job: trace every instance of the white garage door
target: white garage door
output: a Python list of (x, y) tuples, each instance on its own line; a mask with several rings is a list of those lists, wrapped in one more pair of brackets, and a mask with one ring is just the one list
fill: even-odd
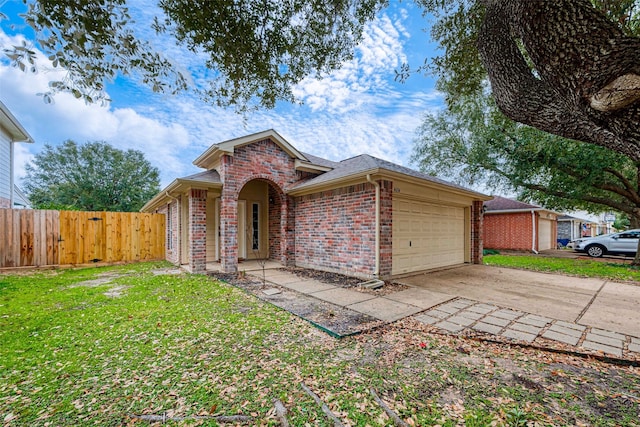
[(551, 249), (554, 247), (552, 243), (552, 226), (554, 223), (553, 221), (546, 219), (540, 218), (538, 222), (539, 229), (538, 242), (538, 250), (546, 250)]
[(465, 219), (464, 208), (433, 204), (423, 202), (394, 198), (393, 205), (393, 244), (392, 275), (400, 274), (464, 263), (465, 259)]

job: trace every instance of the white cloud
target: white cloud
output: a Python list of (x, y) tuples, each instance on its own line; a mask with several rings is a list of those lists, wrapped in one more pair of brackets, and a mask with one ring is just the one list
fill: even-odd
[(350, 111), (358, 110), (376, 104), (377, 99), (376, 92), (387, 90), (389, 77), (407, 59), (403, 51), (403, 39), (407, 37), (407, 33), (398, 20), (394, 22), (385, 14), (381, 14), (377, 19), (366, 26), (361, 43), (357, 46), (354, 59), (344, 64), (340, 69), (321, 79), (310, 77), (303, 80), (294, 90), (294, 95), (303, 101), (313, 112), (324, 111), (340, 114)]
[[(51, 76), (45, 73), (27, 75), (0, 62), (0, 96), (36, 140), (36, 144), (23, 144), (24, 151), (15, 157), (23, 164), (46, 143), (57, 144), (68, 138), (81, 142), (89, 140), (105, 140), (120, 149), (134, 148), (143, 151), (151, 162), (161, 170), (162, 186), (175, 178), (197, 172), (191, 162), (212, 144), (251, 133), (273, 128), (302, 151), (337, 161), (365, 153), (401, 164), (407, 164), (415, 132), (425, 109), (436, 108), (441, 101), (441, 95), (423, 86), (417, 90), (393, 82), (394, 71), (406, 58), (403, 48), (410, 34), (403, 24), (407, 16), (403, 8), (391, 18), (384, 14), (369, 25), (355, 58), (331, 75), (321, 80), (308, 78), (296, 90), (296, 95), (305, 101), (304, 106), (281, 104), (274, 110), (253, 112), (245, 118), (230, 111), (207, 105), (190, 95), (170, 96), (151, 95), (131, 82), (113, 88), (113, 107), (87, 105), (66, 94), (57, 94), (55, 105), (46, 105), (33, 94), (45, 90)], [(156, 38), (156, 42), (178, 62), (189, 67), (194, 65), (194, 57), (176, 48), (164, 49), (167, 40)], [(0, 31), (0, 44), (5, 45), (10, 38)], [(148, 12), (141, 20), (149, 20)]]
[[(19, 180), (24, 174), (24, 163), (47, 143), (55, 146), (68, 138), (80, 143), (97, 140), (103, 140), (120, 149), (137, 149), (144, 152), (146, 157), (153, 165), (160, 168), (162, 182), (167, 183), (178, 175), (185, 173), (189, 168), (181, 158), (180, 148), (190, 145), (190, 135), (186, 128), (177, 122), (163, 122), (144, 116), (130, 108), (115, 108), (105, 107), (94, 104), (88, 105), (68, 94), (62, 93), (56, 95), (54, 104), (45, 104), (42, 99), (34, 94), (47, 90), (49, 80), (53, 77), (50, 72), (40, 72), (36, 74), (28, 74), (0, 62), (0, 93), (3, 101), (34, 138), (35, 144), (22, 145), (28, 151), (16, 157), (16, 176)], [(21, 42), (21, 37), (9, 37), (0, 31), (0, 45), (5, 46)], [(40, 55), (40, 64), (46, 64), (48, 60)]]

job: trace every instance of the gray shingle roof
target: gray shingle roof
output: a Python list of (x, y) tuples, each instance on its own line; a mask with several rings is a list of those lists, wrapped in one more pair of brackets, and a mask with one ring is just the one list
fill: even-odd
[(222, 184), (219, 173), (215, 170), (206, 170), (208, 171), (198, 173), (188, 176), (179, 179), (184, 180), (196, 181), (200, 182), (211, 183), (217, 184), (216, 183)]
[(494, 200), (485, 201), (484, 204), (486, 211), (519, 210), (523, 210), (540, 209), (542, 208), (539, 206), (526, 203), (498, 196), (494, 196)]
[(337, 162), (326, 161), (333, 164), (334, 169), (302, 183), (296, 185), (292, 188), (301, 189), (332, 181), (337, 180), (351, 176), (358, 175), (368, 171), (380, 169), (398, 173), (440, 184), (456, 188), (465, 191), (470, 191), (469, 189), (414, 170), (388, 161), (377, 158), (367, 154), (361, 155)]

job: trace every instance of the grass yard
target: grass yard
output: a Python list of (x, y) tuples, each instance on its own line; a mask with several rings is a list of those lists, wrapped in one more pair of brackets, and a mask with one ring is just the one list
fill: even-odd
[(346, 426), (385, 426), (394, 424), (369, 391), (373, 389), (408, 425), (431, 426), (538, 426), (547, 425), (640, 426), (640, 369), (607, 364), (583, 358), (439, 334), (410, 318), (355, 337), (338, 340), (326, 335), (304, 321), (232, 287), (201, 275), (171, 274), (166, 263), (144, 263), (126, 266), (69, 270), (51, 270), (0, 276), (0, 419), (4, 426), (98, 426), (149, 425), (138, 416), (166, 416), (166, 425), (217, 425), (212, 416), (248, 415), (253, 419), (240, 425), (279, 425), (273, 401), (278, 398), (288, 410), (287, 418), (291, 426), (333, 426), (320, 407), (303, 389), (301, 383), (317, 394)]
[(612, 261), (583, 259), (563, 258), (559, 258), (531, 255), (496, 255), (484, 255), (484, 264), (493, 266), (515, 268), (571, 275), (583, 277), (593, 277), (607, 279), (615, 281), (629, 281), (640, 282), (640, 268), (631, 266), (627, 263), (623, 263)]

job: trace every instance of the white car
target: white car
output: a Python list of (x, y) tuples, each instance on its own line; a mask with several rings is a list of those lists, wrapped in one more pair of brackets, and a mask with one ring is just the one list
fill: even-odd
[(577, 239), (572, 241), (574, 250), (580, 252), (584, 252), (593, 257), (601, 257), (606, 254), (619, 255), (628, 255), (635, 256), (640, 238), (640, 229), (635, 229), (618, 233), (608, 234), (595, 237)]

